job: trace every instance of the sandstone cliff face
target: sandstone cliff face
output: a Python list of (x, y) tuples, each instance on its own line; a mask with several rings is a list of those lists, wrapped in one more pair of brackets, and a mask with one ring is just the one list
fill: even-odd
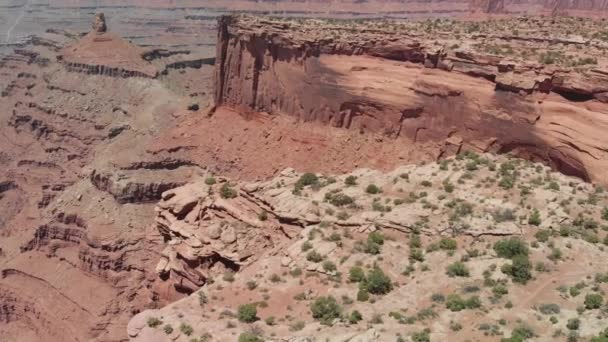
[(604, 183), (608, 181), (603, 171), (608, 162), (605, 147), (608, 143), (603, 132), (606, 127), (608, 80), (607, 71), (597, 68), (581, 72), (513, 62), (496, 57), (467, 51), (446, 51), (428, 46), (405, 33), (385, 32), (369, 30), (352, 34), (332, 26), (339, 38), (328, 38), (309, 26), (291, 22), (276, 22), (240, 17), (219, 18), (215, 100), (217, 105), (290, 116), (305, 121), (315, 121), (338, 127), (382, 134), (397, 139), (403, 139), (403, 144), (435, 142), (434, 154), (439, 158), (455, 153), (463, 149), (502, 153), (511, 152), (530, 159), (543, 161), (567, 174)]

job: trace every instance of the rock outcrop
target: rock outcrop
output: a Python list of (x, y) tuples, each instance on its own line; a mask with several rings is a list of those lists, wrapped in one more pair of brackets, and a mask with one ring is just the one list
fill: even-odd
[(603, 67), (589, 68), (582, 72), (521, 62), (465, 50), (445, 51), (398, 30), (354, 30), (337, 24), (321, 31), (314, 22), (277, 21), (244, 17), (224, 16), (218, 20), (215, 105), (233, 107), (241, 110), (291, 116), (304, 121), (315, 121), (342, 128), (379, 133), (404, 140), (403, 144), (422, 143), (435, 143), (432, 153), (439, 159), (462, 149), (503, 153), (510, 152), (534, 160), (541, 160), (567, 174), (602, 183), (608, 183), (608, 178), (603, 171), (608, 166), (607, 141), (603, 132), (606, 127), (608, 76)]
[(92, 22), (92, 26), (93, 32), (98, 33), (104, 33), (107, 31), (107, 27), (104, 13), (97, 13), (94, 17)]

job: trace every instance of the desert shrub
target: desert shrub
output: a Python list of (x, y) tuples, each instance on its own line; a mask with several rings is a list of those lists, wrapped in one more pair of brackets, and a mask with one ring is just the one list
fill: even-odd
[(155, 317), (149, 317), (147, 321), (147, 325), (152, 328), (155, 328), (159, 326), (163, 323), (163, 321)]
[(227, 182), (223, 184), (220, 190), (220, 196), (225, 199), (229, 199), (237, 197), (237, 193)]
[(209, 177), (205, 179), (205, 184), (209, 185), (213, 185), (216, 184), (216, 179), (213, 177)]
[(598, 309), (602, 306), (603, 302), (603, 297), (599, 294), (593, 293), (595, 294), (586, 294), (584, 302), (585, 308), (589, 310), (594, 309)]
[(173, 333), (174, 329), (173, 328), (170, 324), (166, 324), (163, 328), (163, 331), (166, 332), (164, 333), (168, 335), (172, 333)]
[(237, 317), (240, 322), (250, 323), (254, 322), (258, 320), (257, 313), (257, 309), (255, 304), (251, 303), (250, 304), (246, 304), (238, 306)]
[(357, 293), (357, 300), (363, 302), (365, 302), (369, 300), (369, 294), (368, 290), (364, 287), (360, 287)]
[(425, 180), (420, 183), (420, 184), (425, 187), (431, 187), (432, 185), (432, 183), (430, 181), (426, 180)]
[(369, 194), (377, 194), (381, 192), (381, 189), (377, 186), (374, 184), (369, 184), (366, 189), (366, 192)]
[(193, 327), (185, 323), (181, 323), (180, 327), (180, 331), (187, 336), (188, 336), (192, 335), (193, 331)]
[(494, 245), (494, 249), (498, 256), (503, 258), (512, 259), (517, 256), (523, 255), (528, 256), (528, 248), (525, 242), (519, 239), (515, 238), (510, 238), (497, 241)]
[(451, 277), (467, 277), (471, 274), (470, 273), (468, 269), (464, 263), (460, 262), (456, 262), (447, 266), (446, 271), (447, 274)]
[(421, 248), (412, 248), (409, 253), (409, 259), (412, 261), (424, 262), (424, 254)]
[(258, 214), (258, 219), (261, 221), (266, 221), (268, 218), (268, 213), (265, 211), (263, 211)]
[(547, 242), (549, 239), (551, 235), (551, 231), (549, 230), (539, 230), (539, 231), (535, 233), (535, 238), (540, 242)]
[(303, 250), (304, 252), (309, 250), (313, 248), (312, 244), (308, 241), (306, 241), (302, 244), (301, 248), (302, 252)]
[(444, 250), (456, 250), (457, 248), (457, 241), (453, 239), (449, 238), (442, 238), (439, 243), (439, 247)]
[(510, 221), (514, 221), (516, 219), (514, 211), (511, 209), (505, 208), (507, 209), (496, 209), (492, 214), (494, 220), (498, 223)]
[(244, 332), (239, 335), (238, 342), (264, 342), (263, 338), (261, 338), (258, 334), (251, 332)]
[(357, 185), (357, 177), (352, 175), (349, 175), (345, 180), (345, 185), (349, 186), (353, 186)]
[(363, 319), (362, 315), (359, 311), (355, 310), (349, 315), (349, 321), (351, 324), (355, 324), (362, 320)]
[(340, 317), (342, 310), (341, 306), (337, 303), (336, 299), (332, 296), (328, 296), (326, 297), (318, 297), (311, 305), (311, 311), (313, 318), (314, 318), (322, 323), (320, 324), (329, 325), (337, 318)]
[(531, 339), (535, 337), (536, 335), (531, 327), (525, 324), (521, 324), (514, 328), (511, 334), (511, 337), (506, 339), (502, 339), (501, 342), (519, 342)]
[(392, 283), (390, 278), (378, 267), (375, 267), (367, 273), (366, 281), (361, 283), (365, 286), (368, 291), (373, 294), (386, 294), (392, 290)]
[(349, 280), (352, 282), (360, 282), (364, 280), (365, 280), (365, 276), (364, 271), (361, 267), (357, 266), (354, 266), (350, 269), (349, 274)]
[(578, 330), (580, 327), (580, 319), (578, 318), (572, 318), (567, 321), (566, 327), (570, 330)]
[(447, 296), (447, 297), (445, 302), (446, 306), (449, 310), (454, 312), (461, 311), (465, 309), (475, 309), (481, 307), (481, 299), (477, 296), (473, 296), (467, 299), (466, 300), (462, 298), (457, 294), (451, 294)]
[(314, 185), (319, 183), (319, 179), (318, 176), (313, 173), (304, 173), (298, 180), (295, 185), (295, 188), (300, 190), (304, 188), (306, 186)]
[(530, 215), (528, 219), (528, 223), (532, 225), (539, 226), (541, 223), (540, 212), (537, 210), (539, 209), (534, 209), (532, 213)]
[(332, 262), (328, 260), (326, 261), (324, 261), (322, 265), (323, 269), (328, 272), (333, 272), (337, 270), (337, 269), (336, 265)]
[(422, 331), (413, 333), (411, 336), (412, 341), (415, 342), (430, 342), (430, 330), (427, 328)]
[(335, 193), (331, 193), (329, 192), (325, 194), (325, 199), (331, 204), (337, 207), (341, 207), (349, 205), (354, 203), (354, 199), (351, 197), (347, 195), (340, 192)]
[(524, 284), (532, 278), (531, 269), (532, 271), (532, 265), (530, 261), (526, 255), (518, 255), (513, 258), (511, 264), (505, 264), (501, 269), (502, 272), (511, 276), (512, 280), (515, 282)]
[(316, 263), (320, 262), (324, 259), (322, 255), (314, 250), (312, 250), (307, 254), (306, 259), (309, 261)]
[(561, 310), (560, 309), (559, 305), (552, 303), (546, 303), (548, 304), (543, 304), (539, 306), (539, 310), (542, 314), (549, 315), (559, 314)]

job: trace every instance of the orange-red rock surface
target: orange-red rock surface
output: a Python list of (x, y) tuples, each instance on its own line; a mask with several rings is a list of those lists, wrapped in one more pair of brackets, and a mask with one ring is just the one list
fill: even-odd
[(220, 18), (216, 70), (216, 104), (246, 111), (268, 112), (272, 115), (288, 115), (303, 121), (316, 121), (330, 126), (365, 132), (380, 133), (407, 146), (420, 143), (431, 143), (430, 152), (439, 158), (465, 149), (503, 153), (510, 152), (532, 159), (544, 161), (565, 173), (606, 184), (608, 180), (604, 171), (608, 163), (606, 152), (608, 141), (603, 133), (606, 128), (608, 74), (602, 65), (583, 72), (544, 66), (534, 63), (519, 63), (503, 58), (464, 51), (446, 51), (434, 48), (406, 33), (387, 30), (352, 31), (347, 27), (331, 27), (332, 34), (340, 38), (327, 37), (324, 30), (317, 30), (313, 23), (279, 22), (241, 17)]

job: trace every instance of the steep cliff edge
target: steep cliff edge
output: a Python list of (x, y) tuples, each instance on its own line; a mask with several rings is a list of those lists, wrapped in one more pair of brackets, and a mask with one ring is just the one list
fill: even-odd
[[(483, 152), (512, 153), (534, 160), (540, 160), (567, 174), (602, 183), (608, 183), (604, 170), (608, 163), (606, 152), (608, 141), (603, 133), (608, 123), (604, 114), (608, 113), (608, 76), (602, 58), (593, 65), (575, 69), (488, 54), (473, 48), (446, 47), (445, 42), (429, 41), (419, 34), (388, 23), (375, 27), (354, 27), (348, 24), (313, 21), (281, 21), (244, 17), (223, 16), (218, 20), (215, 105), (233, 107), (243, 111), (266, 112), (275, 115), (288, 115), (303, 121), (314, 121), (337, 127), (365, 132), (381, 133), (395, 139), (402, 139), (404, 146), (420, 143), (434, 143), (433, 153), (439, 158), (467, 149)], [(556, 44), (556, 37), (517, 37), (528, 44)], [(585, 44), (593, 47), (600, 42), (560, 39), (558, 46)], [(515, 39), (498, 35), (500, 39), (512, 41)]]

